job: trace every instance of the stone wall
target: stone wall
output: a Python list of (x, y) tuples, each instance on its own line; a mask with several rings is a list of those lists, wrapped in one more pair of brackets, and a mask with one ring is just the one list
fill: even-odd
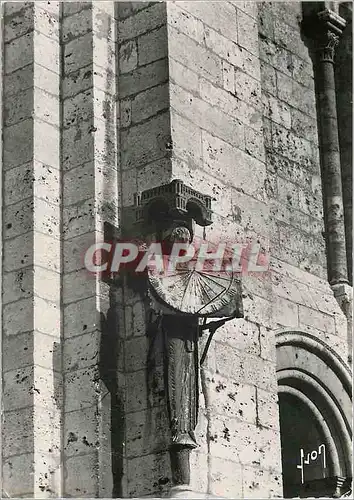
[[(178, 2), (168, 4), (170, 87), (174, 177), (185, 179), (186, 183), (215, 198), (215, 223), (204, 231), (204, 236), (209, 242), (229, 241), (243, 243), (248, 241), (259, 242), (264, 252), (269, 253), (270, 235), (268, 193), (269, 188), (262, 131), (261, 84), (256, 4), (239, 2), (207, 3)], [(280, 444), (276, 401), (275, 344), (266, 331), (272, 326), (271, 318), (272, 294), (270, 278), (268, 274), (260, 276), (244, 276), (243, 281), (245, 319), (232, 321), (218, 331), (210, 348), (207, 361), (202, 370), (202, 392), (205, 408), (199, 427), (201, 447), (196, 454), (196, 466), (193, 471), (195, 487), (216, 495), (243, 497), (281, 495)]]
[(157, 364), (153, 380), (146, 378), (148, 308), (147, 296), (128, 279), (102, 280), (86, 271), (83, 256), (90, 245), (107, 237), (107, 222), (120, 237), (126, 235), (135, 193), (178, 179), (214, 199), (214, 224), (196, 234), (210, 242), (257, 243), (271, 265), (268, 272), (242, 276), (244, 319), (233, 320), (217, 331), (201, 371), (199, 421), (196, 433), (200, 446), (193, 454), (191, 487), (196, 493), (238, 498), (278, 498), (283, 495), (276, 367), (276, 333), (292, 331), (309, 333), (339, 354), (345, 364), (348, 357), (348, 323), (328, 284), (313, 67), (300, 27), (302, 17), (301, 2), (65, 2), (7, 3), (4, 10), (3, 221), (2, 347), (3, 391), (3, 489), (11, 496), (131, 497), (166, 494), (171, 486), (168, 419), (161, 365)]

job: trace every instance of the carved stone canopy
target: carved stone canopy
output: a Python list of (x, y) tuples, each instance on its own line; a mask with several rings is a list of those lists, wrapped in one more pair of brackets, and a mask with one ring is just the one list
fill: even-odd
[(144, 234), (151, 231), (159, 233), (179, 226), (184, 226), (188, 228), (193, 236), (193, 222), (203, 227), (212, 224), (211, 197), (203, 194), (190, 187), (186, 186), (182, 180), (173, 180), (172, 182), (155, 188), (149, 189), (135, 195), (135, 225), (139, 227)]

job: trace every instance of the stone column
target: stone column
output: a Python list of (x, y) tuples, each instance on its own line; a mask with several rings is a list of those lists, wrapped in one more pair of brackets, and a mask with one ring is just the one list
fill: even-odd
[(2, 290), (3, 296), (2, 325), (2, 496), (23, 496), (41, 498), (62, 496), (61, 473), (61, 415), (62, 403), (61, 348), (61, 303), (60, 269), (61, 265), (60, 224), (61, 197), (60, 191), (59, 116), (59, 2), (7, 2), (4, 9), (3, 40), (3, 170), (2, 174), (3, 192), (3, 233)]
[(352, 76), (353, 70), (352, 37), (352, 2), (341, 2), (339, 10), (340, 15), (346, 19), (347, 25), (343, 32), (339, 46), (336, 52), (335, 67), (337, 105), (338, 119), (339, 139), (341, 158), (341, 167), (344, 211), (347, 257), (348, 275), (349, 281), (352, 285), (352, 268), (353, 208), (352, 204), (353, 190), (353, 153), (352, 149), (353, 141), (353, 113), (352, 106), (348, 105), (352, 100), (353, 86), (353, 80)]
[[(336, 49), (343, 31), (346, 25), (346, 21), (333, 11), (327, 9), (317, 13), (311, 29), (316, 51), (315, 72), (318, 112), (323, 191), (323, 195), (325, 214), (325, 229), (327, 241), (328, 277), (334, 294), (347, 319), (347, 330), (348, 346), (350, 354), (352, 343), (352, 290), (348, 283), (348, 275), (343, 200), (341, 169), (341, 162), (338, 129), (336, 91), (334, 65)], [(351, 362), (351, 353), (347, 361)]]
[(341, 170), (338, 131), (335, 84), (334, 67), (334, 61), (335, 49), (339, 42), (339, 38), (346, 23), (340, 16), (327, 9), (317, 14), (317, 27), (315, 33), (317, 56), (316, 74), (320, 143), (320, 150), (322, 165), (322, 175), (324, 192), (325, 220), (327, 243), (329, 283), (335, 285), (348, 282), (343, 205)]

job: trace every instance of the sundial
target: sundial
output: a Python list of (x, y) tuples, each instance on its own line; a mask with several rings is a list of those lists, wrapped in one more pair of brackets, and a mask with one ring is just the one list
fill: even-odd
[(175, 269), (170, 272), (167, 270), (158, 270), (152, 266), (148, 271), (148, 278), (150, 289), (155, 298), (161, 301), (175, 312), (203, 317), (212, 317), (233, 302), (235, 298), (239, 296), (240, 290), (240, 281), (236, 278), (232, 272), (223, 270), (218, 272), (203, 270), (189, 269), (185, 266)]

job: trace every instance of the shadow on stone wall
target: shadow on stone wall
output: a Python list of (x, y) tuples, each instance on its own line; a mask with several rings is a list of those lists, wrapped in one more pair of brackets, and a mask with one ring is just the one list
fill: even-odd
[(117, 377), (118, 371), (118, 345), (119, 339), (117, 334), (118, 326), (115, 309), (111, 303), (106, 318), (103, 313), (100, 313), (101, 321), (101, 337), (99, 367), (100, 377), (110, 394), (111, 398), (111, 423), (110, 427), (111, 439), (111, 447), (113, 486), (112, 497), (117, 498), (123, 497), (122, 484), (122, 480), (124, 472), (123, 464), (124, 436), (125, 421), (124, 416), (124, 402), (119, 390)]

